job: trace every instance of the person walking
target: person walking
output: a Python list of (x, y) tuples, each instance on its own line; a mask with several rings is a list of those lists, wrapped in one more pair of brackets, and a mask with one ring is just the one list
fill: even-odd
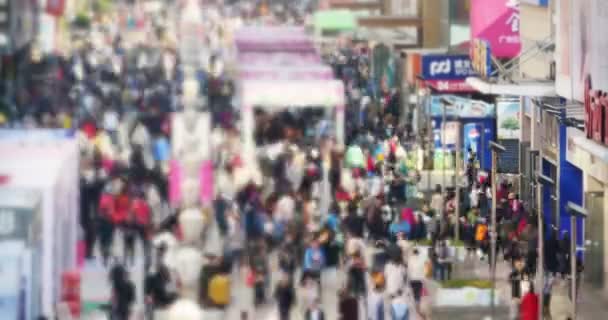
[(314, 239), (311, 243), (309, 247), (305, 252), (303, 268), (303, 276), (306, 275), (314, 279), (320, 284), (321, 282), (321, 272), (325, 265), (325, 257), (324, 252), (320, 249), (318, 240)]
[(442, 193), (442, 189), (441, 185), (437, 184), (433, 193), (431, 197), (431, 202), (430, 204), (431, 208), (439, 218), (440, 217), (442, 216), (444, 211), (444, 205), (445, 203), (444, 196)]
[(112, 288), (111, 313), (111, 320), (128, 320), (130, 315), (132, 305), (135, 301), (135, 288), (132, 282), (128, 278), (127, 270), (121, 265), (115, 265), (110, 271), (110, 280)]
[(519, 320), (539, 320), (538, 315), (539, 307), (539, 300), (534, 290), (534, 285), (530, 283), (530, 288), (528, 292), (524, 295), (521, 301), (520, 310), (520, 315)]
[(405, 284), (406, 271), (405, 268), (401, 262), (400, 257), (392, 257), (389, 261), (384, 267), (384, 274), (386, 278), (386, 291), (388, 295), (395, 295), (399, 293)]
[(308, 308), (305, 313), (304, 320), (325, 320), (325, 314), (321, 308), (320, 307), (320, 303), (318, 299), (314, 301), (313, 305)]
[(367, 304), (367, 320), (385, 320), (385, 311), (383, 286), (379, 283), (377, 283), (372, 291), (368, 293)]
[(414, 297), (415, 302), (418, 304), (421, 298), (423, 282), (426, 276), (425, 273), (427, 261), (422, 257), (420, 253), (418, 248), (415, 248), (412, 253), (408, 260), (408, 278)]
[(355, 296), (347, 289), (342, 289), (339, 293), (339, 304), (338, 308), (339, 314), (338, 320), (359, 320), (359, 302)]
[(290, 315), (291, 309), (295, 301), (295, 293), (292, 284), (287, 275), (284, 275), (277, 285), (274, 295), (277, 302), (279, 316), (279, 320), (290, 320)]
[(399, 289), (399, 291), (392, 295), (391, 294), (390, 306), (390, 310), (391, 320), (409, 320), (409, 305), (406, 297), (403, 291)]

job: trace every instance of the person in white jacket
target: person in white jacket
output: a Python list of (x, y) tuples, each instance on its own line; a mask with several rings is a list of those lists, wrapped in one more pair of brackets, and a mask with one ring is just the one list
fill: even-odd
[(401, 291), (405, 285), (405, 281), (406, 271), (404, 265), (397, 259), (393, 259), (386, 264), (384, 268), (384, 273), (386, 280), (386, 293), (389, 295), (394, 295)]
[(420, 253), (418, 248), (414, 248), (408, 260), (408, 270), (407, 268), (408, 277), (416, 303), (420, 303), (423, 282), (426, 278), (425, 274), (425, 270), (427, 261)]

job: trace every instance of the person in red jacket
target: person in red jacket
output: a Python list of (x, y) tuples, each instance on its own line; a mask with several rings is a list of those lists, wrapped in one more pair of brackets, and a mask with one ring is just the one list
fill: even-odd
[(149, 238), (151, 231), (151, 211), (150, 207), (146, 201), (143, 192), (139, 191), (136, 191), (134, 197), (131, 202), (131, 214), (133, 222), (132, 227), (136, 233), (136, 234), (141, 240), (143, 245), (146, 267), (150, 263), (151, 249)]
[(537, 295), (535, 294), (533, 285), (531, 283), (529, 292), (525, 294), (521, 301), (520, 310), (520, 320), (539, 320), (538, 316), (539, 306), (539, 300)]
[(115, 203), (114, 195), (109, 188), (104, 191), (100, 197), (100, 201), (98, 207), (98, 220), (97, 229), (101, 252), (103, 259), (104, 265), (107, 265), (110, 254), (115, 230), (112, 218), (114, 213)]
[(114, 209), (112, 216), (113, 223), (117, 226), (123, 226), (127, 221), (131, 207), (131, 201), (130, 197), (128, 193), (128, 187), (124, 179), (120, 188), (120, 192), (115, 196)]

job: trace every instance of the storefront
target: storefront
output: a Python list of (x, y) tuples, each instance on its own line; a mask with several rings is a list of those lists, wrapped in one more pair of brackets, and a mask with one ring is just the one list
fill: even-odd
[(468, 159), (470, 151), (474, 152), (480, 167), (484, 170), (489, 170), (491, 166), (491, 157), (489, 149), (489, 142), (495, 140), (496, 130), (496, 110), (494, 105), (483, 101), (470, 100), (468, 95), (476, 90), (466, 83), (466, 78), (475, 75), (469, 55), (427, 54), (421, 57), (421, 70), (420, 77), (430, 96), (426, 96), (425, 103), (427, 119), (426, 123), (431, 139), (433, 154), (433, 170), (453, 170), (455, 166), (457, 148), (463, 151), (463, 159)]
[[(472, 100), (468, 98), (454, 95), (432, 95), (428, 100), (428, 114), (430, 115), (435, 153), (434, 158), (435, 169), (440, 169), (445, 165), (449, 169), (454, 169), (455, 152), (458, 145), (463, 149), (463, 159), (468, 159), (471, 151), (475, 153), (480, 168), (488, 172), (491, 168), (491, 157), (490, 142), (496, 140), (496, 112), (495, 105), (482, 101)], [(442, 151), (444, 143), (448, 152), (444, 155)], [(443, 161), (444, 156), (449, 160)], [(445, 126), (442, 125), (445, 118)], [(442, 127), (446, 129), (442, 133)]]
[[(605, 277), (608, 265), (605, 260), (608, 247), (603, 243), (606, 239), (606, 230), (608, 230), (608, 221), (605, 217), (608, 212), (608, 197), (604, 196), (608, 193), (608, 148), (591, 140), (587, 139), (584, 132), (574, 128), (566, 129), (567, 136), (566, 143), (566, 156), (568, 164), (578, 169), (581, 175), (582, 185), (567, 187), (568, 193), (578, 190), (582, 190), (581, 198), (588, 213), (587, 221), (579, 223), (579, 229), (584, 229), (585, 249), (585, 280), (591, 285), (608, 293), (608, 288)], [(562, 181), (570, 183), (570, 179)]]

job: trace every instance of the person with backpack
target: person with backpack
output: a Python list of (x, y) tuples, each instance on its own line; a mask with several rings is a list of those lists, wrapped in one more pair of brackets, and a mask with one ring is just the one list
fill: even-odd
[(303, 268), (303, 276), (307, 275), (313, 278), (320, 284), (321, 282), (321, 272), (325, 265), (325, 255), (319, 246), (319, 243), (317, 239), (313, 239), (310, 245), (305, 252)]
[(284, 275), (277, 285), (274, 295), (277, 302), (279, 316), (279, 320), (290, 320), (290, 315), (291, 309), (295, 302), (295, 292), (291, 282), (288, 276)]
[(111, 320), (128, 320), (130, 315), (132, 305), (135, 301), (135, 288), (132, 282), (128, 278), (128, 274), (125, 268), (121, 265), (115, 265), (110, 271), (110, 280), (112, 288), (111, 313)]
[(175, 281), (172, 277), (171, 272), (164, 262), (164, 258), (168, 247), (163, 242), (157, 249), (157, 263), (152, 272), (145, 277), (144, 287), (145, 301), (148, 308), (149, 319), (154, 319), (152, 312), (157, 311), (166, 310), (177, 298), (176, 286), (174, 285)]
[(229, 277), (222, 263), (222, 258), (211, 254), (207, 254), (208, 262), (202, 268), (200, 275), (200, 287), (199, 298), (203, 306), (221, 309), (225, 308), (230, 303), (230, 282)]

